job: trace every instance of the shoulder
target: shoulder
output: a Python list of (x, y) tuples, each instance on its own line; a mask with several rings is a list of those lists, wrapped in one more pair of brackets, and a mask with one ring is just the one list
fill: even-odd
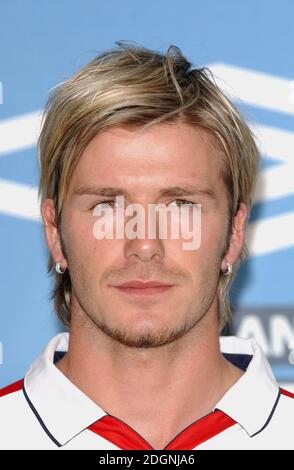
[(284, 427), (288, 428), (290, 424), (292, 428), (294, 416), (294, 393), (282, 387), (279, 387), (279, 395), (273, 411), (273, 418), (276, 423), (280, 423)]
[(294, 393), (284, 388), (281, 387), (279, 388), (280, 394), (276, 408), (277, 408), (277, 413), (278, 417), (280, 415), (284, 422), (288, 422), (291, 419), (293, 423), (294, 415)]
[(23, 378), (1, 389), (0, 390), (0, 429), (6, 428), (12, 423), (16, 421), (18, 415), (18, 420), (20, 420), (22, 416), (21, 410), (26, 407), (24, 396), (22, 389), (23, 385)]
[(24, 379), (21, 379), (8, 385), (1, 389), (0, 390), (0, 399), (4, 398), (3, 397), (11, 395), (22, 390)]
[(31, 448), (39, 442), (40, 438), (40, 426), (30, 408), (23, 392), (23, 385), (24, 379), (21, 379), (1, 389), (0, 390), (0, 450)]
[(280, 393), (274, 410), (269, 420), (268, 426), (265, 426), (265, 437), (267, 434), (271, 437), (270, 441), (273, 449), (292, 449), (294, 446), (293, 427), (294, 413), (294, 393), (290, 392), (290, 391), (280, 387)]
[(277, 414), (281, 416), (281, 419), (283, 419), (285, 423), (292, 421), (291, 423), (291, 427), (292, 425), (294, 417), (294, 393), (284, 388), (280, 387), (280, 394), (279, 401), (277, 407), (278, 412)]

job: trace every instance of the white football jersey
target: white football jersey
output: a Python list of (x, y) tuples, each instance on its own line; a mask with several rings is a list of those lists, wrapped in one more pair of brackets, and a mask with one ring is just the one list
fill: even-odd
[[(32, 363), (24, 378), (0, 390), (0, 449), (77, 449), (108, 450), (155, 450), (149, 443), (125, 422), (107, 413), (77, 387), (54, 365), (68, 349), (69, 333), (61, 333), (53, 337), (39, 357)], [(254, 339), (246, 339), (230, 336), (220, 338), (220, 348), (224, 357), (245, 371), (238, 381), (226, 392), (210, 413), (192, 423), (176, 435), (163, 450), (234, 449), (294, 449), (294, 394), (280, 387), (276, 381), (268, 361), (260, 347)]]

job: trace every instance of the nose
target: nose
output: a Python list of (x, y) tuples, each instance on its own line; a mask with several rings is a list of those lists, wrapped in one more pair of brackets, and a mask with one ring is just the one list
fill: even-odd
[(159, 238), (154, 239), (150, 239), (146, 238), (143, 239), (137, 238), (126, 241), (125, 250), (125, 255), (127, 259), (131, 258), (136, 257), (143, 261), (149, 261), (156, 257), (160, 259), (164, 258), (164, 249), (163, 245), (162, 240), (158, 239)]
[(159, 224), (158, 215), (154, 217), (154, 212), (149, 214), (147, 207), (144, 207), (145, 211), (143, 211), (137, 219), (138, 224), (144, 222), (140, 229), (137, 228), (137, 236), (131, 236), (131, 238), (126, 237), (125, 248), (125, 258), (131, 258), (135, 257), (143, 261), (150, 261), (151, 259), (156, 257), (160, 259), (164, 258), (164, 248), (163, 241), (159, 237)]

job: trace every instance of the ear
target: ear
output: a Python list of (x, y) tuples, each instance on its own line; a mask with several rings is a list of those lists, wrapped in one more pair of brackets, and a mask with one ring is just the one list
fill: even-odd
[(44, 229), (47, 245), (52, 257), (55, 262), (60, 262), (63, 269), (67, 268), (67, 262), (64, 256), (62, 249), (61, 241), (58, 229), (56, 223), (56, 215), (54, 205), (52, 199), (46, 199), (41, 206), (41, 212), (44, 225)]
[(239, 206), (238, 210), (235, 215), (232, 222), (232, 233), (231, 235), (228, 249), (222, 261), (221, 268), (223, 272), (227, 270), (226, 262), (231, 263), (232, 265), (236, 263), (240, 254), (245, 241), (245, 235), (248, 213), (248, 208), (246, 204), (242, 202)]

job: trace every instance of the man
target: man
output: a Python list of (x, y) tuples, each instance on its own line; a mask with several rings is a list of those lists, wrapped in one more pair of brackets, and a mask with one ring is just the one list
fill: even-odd
[[(293, 394), (279, 388), (264, 354), (254, 339), (219, 336), (230, 317), (228, 290), (239, 265), (246, 258), (245, 234), (259, 162), (259, 155), (252, 133), (238, 112), (216, 85), (206, 69), (193, 69), (178, 48), (171, 46), (165, 55), (140, 47), (119, 44), (120, 48), (103, 53), (51, 93), (45, 110), (44, 121), (38, 144), (41, 177), (40, 184), (41, 208), (46, 239), (50, 254), (48, 272), (55, 270), (55, 284), (52, 296), (59, 317), (70, 331), (55, 336), (26, 373), (25, 378), (5, 388), (0, 399), (0, 444), (1, 448), (84, 449), (251, 449), (294, 448), (291, 428), (294, 415)], [(177, 238), (159, 236), (156, 218), (156, 237), (147, 236), (148, 204), (170, 208), (174, 214), (183, 204), (191, 215), (195, 207), (202, 208), (196, 229), (200, 227), (201, 239), (197, 249), (183, 250), (184, 233)], [(145, 210), (140, 222), (146, 221), (144, 236), (95, 237), (94, 225), (101, 220), (101, 208), (107, 209), (104, 222), (117, 226), (121, 223), (119, 208), (124, 208), (136, 203)], [(122, 206), (113, 206), (120, 196), (124, 198)]]

